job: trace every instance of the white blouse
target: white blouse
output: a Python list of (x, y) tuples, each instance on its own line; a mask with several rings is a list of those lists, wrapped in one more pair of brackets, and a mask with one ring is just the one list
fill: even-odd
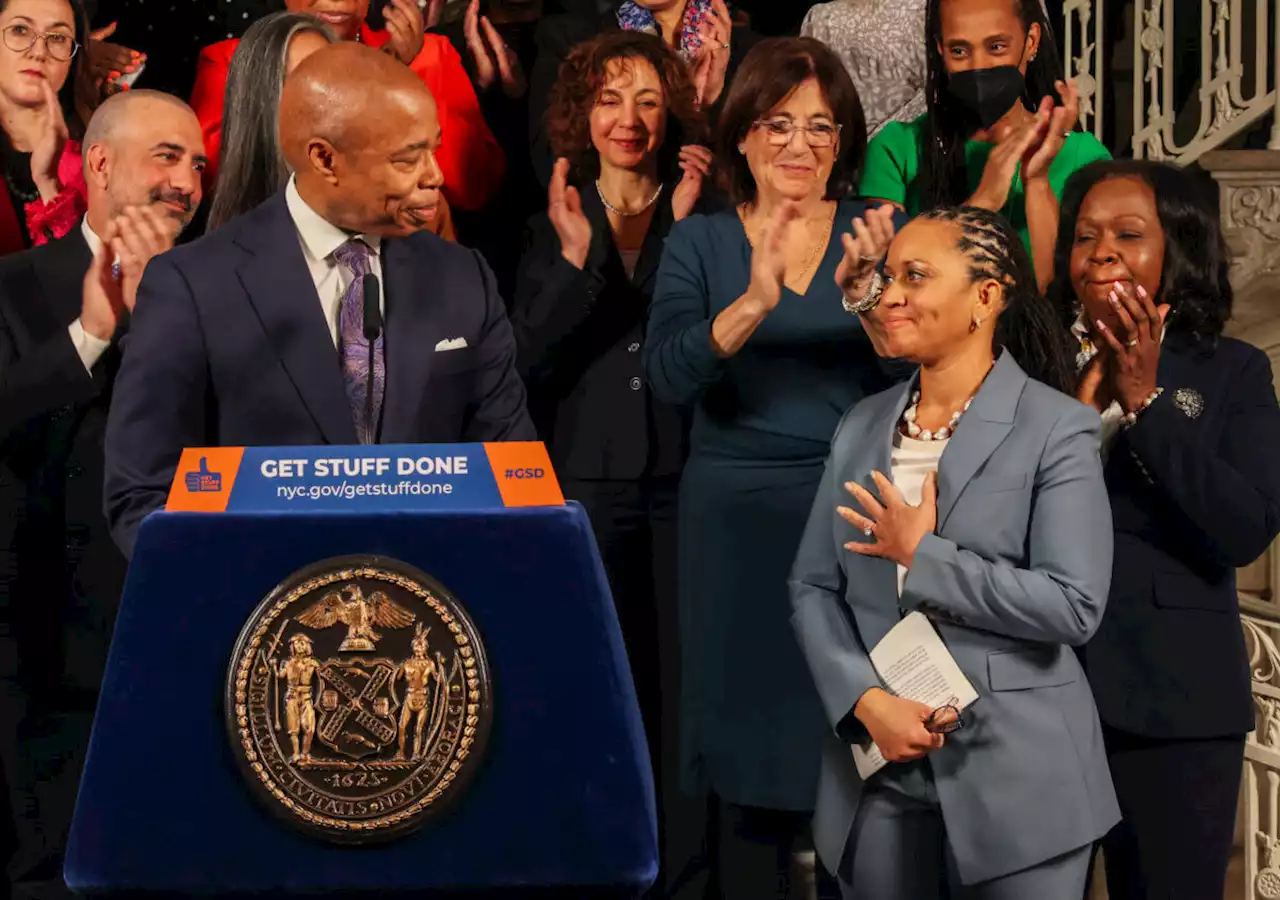
[[(923, 441), (903, 435), (899, 429), (895, 428), (891, 459), (890, 479), (902, 494), (907, 504), (920, 505), (923, 485), (928, 474), (937, 470), (940, 458), (950, 439)], [(899, 564), (897, 568), (898, 592), (900, 597), (908, 570)]]

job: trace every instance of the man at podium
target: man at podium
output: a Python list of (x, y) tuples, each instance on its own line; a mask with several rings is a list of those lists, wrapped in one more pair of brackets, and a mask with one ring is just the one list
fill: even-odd
[(442, 138), (433, 97), (420, 79), (393, 57), (348, 41), (320, 50), (292, 71), (283, 92), (280, 113), (282, 147), (294, 176), (281, 194), (201, 239), (153, 260), (142, 283), (106, 435), (106, 510), (115, 540), (128, 556), (145, 514), (163, 506), (183, 447), (537, 440), (514, 364), (514, 341), (492, 274), (480, 255), (423, 231), (439, 198), (442, 179), (434, 154)]

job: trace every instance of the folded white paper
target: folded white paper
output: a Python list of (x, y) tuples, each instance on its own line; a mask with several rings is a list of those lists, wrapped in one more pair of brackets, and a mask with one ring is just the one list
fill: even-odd
[[(889, 631), (870, 653), (870, 659), (885, 689), (895, 696), (925, 704), (933, 708), (951, 705), (962, 711), (978, 698), (977, 692), (958, 666), (928, 618), (920, 612), (911, 612)], [(861, 745), (853, 745), (852, 750), (859, 775), (864, 781), (887, 764), (877, 745), (869, 740)]]

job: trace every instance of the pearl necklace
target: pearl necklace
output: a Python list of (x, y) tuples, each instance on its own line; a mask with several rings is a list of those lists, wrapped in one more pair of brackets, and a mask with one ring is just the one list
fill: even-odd
[(953, 414), (946, 425), (934, 431), (920, 428), (916, 422), (918, 406), (921, 395), (918, 390), (912, 393), (911, 403), (904, 412), (902, 418), (903, 429), (908, 437), (924, 441), (937, 441), (946, 440), (951, 437), (958, 423), (973, 401), (973, 397), (969, 398), (964, 404), (962, 408)]
[(660, 184), (653, 195), (640, 209), (633, 211), (625, 211), (614, 207), (606, 198), (601, 188), (599, 180), (596, 180), (595, 184), (600, 201), (608, 211), (625, 218), (637, 216), (645, 212), (656, 202), (663, 192), (664, 185)]

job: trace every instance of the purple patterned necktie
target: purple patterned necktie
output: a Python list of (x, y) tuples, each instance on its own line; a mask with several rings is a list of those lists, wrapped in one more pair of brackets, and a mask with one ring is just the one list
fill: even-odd
[(363, 444), (374, 443), (385, 386), (385, 362), (382, 334), (375, 340), (372, 362), (372, 419), (367, 418), (370, 371), (369, 343), (364, 334), (363, 277), (371, 273), (371, 249), (362, 239), (352, 238), (333, 251), (332, 257), (352, 273), (353, 278), (342, 297), (339, 321), (339, 347), (346, 391), (359, 441)]

